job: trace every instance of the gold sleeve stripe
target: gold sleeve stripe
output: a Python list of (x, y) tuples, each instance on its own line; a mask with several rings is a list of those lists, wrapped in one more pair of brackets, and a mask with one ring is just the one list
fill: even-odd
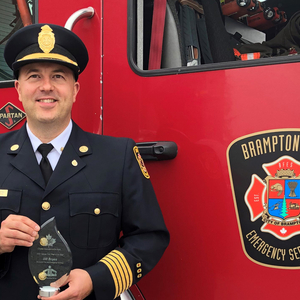
[(109, 261), (114, 270), (114, 271), (117, 275), (118, 282), (119, 288), (119, 293), (122, 293), (125, 289), (126, 285), (125, 284), (125, 278), (123, 273), (121, 269), (121, 267), (118, 261), (110, 254), (109, 254), (104, 258), (107, 259)]
[(116, 276), (112, 267), (109, 262), (106, 261), (104, 257), (103, 259), (100, 260), (100, 262), (104, 263), (108, 268), (110, 271), (113, 278), (113, 279), (115, 286), (115, 295), (114, 299), (115, 298), (118, 296), (119, 292), (118, 282)]
[(127, 273), (129, 277), (129, 284), (128, 289), (133, 283), (133, 277), (131, 269), (125, 257), (122, 253), (122, 252), (115, 250), (111, 252), (119, 256), (120, 257), (120, 261), (122, 261), (122, 262), (126, 268)]
[(119, 271), (122, 272), (123, 275), (122, 278), (124, 290), (126, 290), (130, 287), (129, 282), (129, 276), (128, 271), (125, 266), (123, 261), (122, 260), (118, 255), (113, 252), (108, 255), (112, 258), (118, 267)]
[(114, 281), (116, 293), (115, 291), (115, 298), (119, 296), (119, 295), (130, 287), (133, 283), (133, 277), (131, 269), (125, 257), (120, 251), (116, 250), (114, 250), (101, 259), (100, 262), (103, 262), (109, 269), (112, 275)]

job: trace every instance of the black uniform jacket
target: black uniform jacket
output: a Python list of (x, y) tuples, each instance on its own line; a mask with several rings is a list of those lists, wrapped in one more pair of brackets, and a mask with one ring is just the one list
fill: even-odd
[[(159, 260), (169, 242), (169, 236), (151, 184), (143, 167), (137, 160), (133, 150), (135, 144), (131, 139), (102, 136), (85, 132), (74, 123), (72, 133), (63, 151), (59, 161), (47, 185), (45, 184), (24, 125), (20, 130), (0, 135), (0, 221), (4, 220), (9, 214), (25, 215), (40, 225), (55, 215), (58, 229), (70, 246), (73, 257), (73, 269), (80, 268), (89, 272), (93, 282), (94, 292), (85, 299), (109, 300), (113, 299), (149, 272)], [(15, 247), (13, 252), (0, 255), (0, 300), (36, 299), (38, 292), (38, 286), (33, 279), (28, 267), (28, 247)], [(45, 201), (50, 204), (50, 210), (43, 209)]]

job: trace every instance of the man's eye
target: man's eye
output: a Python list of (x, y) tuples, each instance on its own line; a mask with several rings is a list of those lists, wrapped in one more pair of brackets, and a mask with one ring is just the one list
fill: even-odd
[(53, 78), (59, 78), (57, 79), (62, 78), (63, 78), (63, 76), (59, 74), (57, 74), (53, 76), (55, 77)]
[(28, 77), (31, 78), (38, 78), (38, 75), (36, 74), (32, 74)]

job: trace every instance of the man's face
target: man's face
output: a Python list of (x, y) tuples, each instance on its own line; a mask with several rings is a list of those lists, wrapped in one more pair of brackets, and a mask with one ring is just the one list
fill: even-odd
[(72, 70), (59, 64), (44, 62), (39, 63), (34, 63), (23, 66), (20, 70), (18, 79), (15, 83), (15, 87), (19, 95), (19, 99), (22, 103), (27, 116), (28, 125), (33, 128), (42, 124), (54, 125), (56, 127), (66, 128), (70, 120), (72, 106), (76, 99), (76, 96), (79, 90), (79, 83), (75, 82)]

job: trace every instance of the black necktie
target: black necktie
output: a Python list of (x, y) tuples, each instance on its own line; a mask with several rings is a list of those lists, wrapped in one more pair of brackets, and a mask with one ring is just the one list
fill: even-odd
[(42, 172), (46, 184), (47, 184), (51, 175), (53, 171), (51, 167), (50, 163), (47, 157), (48, 153), (53, 149), (53, 145), (51, 144), (41, 144), (38, 148), (37, 150), (41, 153), (42, 157), (42, 159), (40, 163), (40, 168)]

